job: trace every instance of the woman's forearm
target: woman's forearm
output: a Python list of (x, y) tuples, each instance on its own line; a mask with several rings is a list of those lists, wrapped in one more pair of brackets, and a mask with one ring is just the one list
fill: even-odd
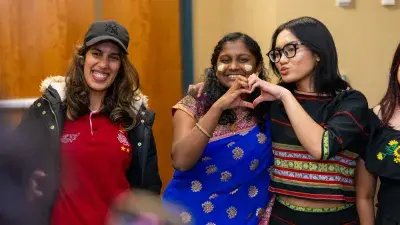
[(374, 225), (375, 216), (374, 199), (372, 198), (357, 198), (357, 209), (359, 216), (361, 225)]
[[(214, 104), (210, 109), (198, 122), (199, 127), (195, 126), (186, 134), (184, 134), (182, 138), (174, 143), (172, 149), (172, 159), (174, 168), (181, 171), (186, 171), (192, 168), (198, 161), (202, 155), (205, 148), (209, 141), (207, 134), (211, 136), (215, 129), (218, 124), (218, 121), (222, 113), (222, 111), (218, 106)], [(204, 131), (200, 130), (203, 129)]]
[(321, 159), (322, 153), (321, 146), (323, 134), (325, 130), (319, 124), (315, 122), (303, 108), (296, 99), (290, 91), (286, 90), (282, 93), (281, 100), (285, 108), (285, 110), (289, 118), (291, 124), (295, 132), (298, 139), (304, 148), (316, 159)]

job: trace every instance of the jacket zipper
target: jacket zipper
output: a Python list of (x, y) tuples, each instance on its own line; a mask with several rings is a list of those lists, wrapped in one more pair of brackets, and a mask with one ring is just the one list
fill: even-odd
[[(49, 100), (42, 96), (41, 98), (48, 102), (50, 110), (54, 117), (56, 124), (57, 131), (58, 137), (59, 138), (60, 138), (60, 132), (57, 117), (53, 109)], [(58, 179), (58, 186), (55, 191), (51, 206), (50, 206), (52, 210), (53, 208), (55, 203), (59, 192), (60, 179)], [(60, 176), (61, 172), (61, 162), (60, 164), (61, 159), (59, 157), (59, 160), (57, 168), (59, 176)], [(59, 146), (58, 146), (59, 148), (61, 147)], [(59, 140), (61, 139), (57, 139)]]
[(60, 131), (59, 132), (59, 128), (58, 121), (56, 115), (53, 110), (49, 100), (48, 101), (45, 97), (41, 97), (48, 102), (49, 106), (50, 109), (54, 117), (56, 124), (58, 135)]

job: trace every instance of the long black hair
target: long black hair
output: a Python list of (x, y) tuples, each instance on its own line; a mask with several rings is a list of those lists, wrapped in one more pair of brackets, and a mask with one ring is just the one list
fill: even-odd
[[(301, 17), (289, 21), (279, 26), (275, 31), (272, 37), (271, 49), (275, 49), (278, 35), (284, 30), (288, 30), (294, 34), (297, 38), (315, 54), (320, 58), (320, 60), (315, 67), (312, 74), (312, 80), (314, 89), (316, 93), (325, 93), (334, 95), (338, 92), (345, 90), (351, 87), (346, 81), (342, 79), (338, 67), (338, 57), (337, 52), (333, 38), (331, 34), (325, 25), (317, 19), (310, 17)], [(275, 73), (280, 79), (280, 84), (285, 87), (292, 90), (296, 88), (296, 83), (284, 83), (281, 78), (279, 71), (274, 63), (270, 61), (270, 65)]]
[(382, 99), (379, 104), (380, 106), (380, 110), (382, 121), (382, 125), (385, 126), (390, 126), (389, 122), (394, 113), (395, 109), (399, 104), (400, 106), (400, 87), (398, 79), (398, 74), (400, 63), (400, 43), (399, 43), (393, 57), (392, 63), (390, 71), (389, 80), (387, 91)]
[[(260, 46), (254, 39), (247, 35), (243, 33), (237, 32), (226, 34), (220, 41), (219, 41), (214, 49), (211, 59), (211, 67), (205, 69), (205, 83), (204, 92), (207, 98), (206, 97), (204, 108), (205, 112), (209, 110), (212, 105), (222, 96), (227, 92), (228, 88), (223, 86), (219, 81), (216, 74), (217, 68), (217, 61), (225, 43), (234, 41), (241, 40), (247, 48), (255, 58), (256, 62), (256, 68), (261, 68), (259, 76), (262, 80), (267, 80), (267, 75)], [(264, 130), (264, 124), (266, 120), (265, 115), (268, 111), (269, 103), (261, 103), (253, 110), (251, 110), (249, 115), (255, 117), (260, 128)], [(223, 112), (219, 120), (219, 124), (222, 125), (233, 124), (237, 118), (235, 113), (233, 109), (228, 109)], [(259, 88), (252, 92), (246, 100), (247, 101), (251, 102), (260, 95)]]

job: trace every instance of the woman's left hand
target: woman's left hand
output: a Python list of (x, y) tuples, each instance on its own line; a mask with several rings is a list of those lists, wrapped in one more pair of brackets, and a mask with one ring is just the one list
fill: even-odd
[(249, 76), (248, 81), (249, 87), (252, 93), (256, 89), (254, 88), (259, 88), (261, 92), (260, 96), (256, 98), (253, 102), (254, 107), (255, 106), (262, 102), (266, 101), (270, 101), (281, 100), (285, 92), (289, 91), (283, 87), (268, 82), (261, 79), (257, 76), (255, 74), (251, 74), (253, 75)]

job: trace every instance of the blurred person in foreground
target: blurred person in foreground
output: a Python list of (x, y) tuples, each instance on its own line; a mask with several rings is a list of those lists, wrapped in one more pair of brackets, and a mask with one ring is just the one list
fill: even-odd
[(97, 225), (104, 224), (110, 207), (118, 196), (131, 188), (145, 189), (159, 195), (161, 188), (161, 182), (158, 172), (156, 147), (152, 131), (152, 125), (155, 117), (154, 112), (147, 109), (147, 98), (139, 91), (139, 75), (127, 56), (129, 40), (129, 35), (125, 27), (114, 21), (100, 21), (92, 24), (86, 34), (82, 46), (77, 48), (65, 77), (57, 76), (46, 78), (42, 83), (40, 89), (43, 93), (42, 97), (36, 100), (22, 120), (16, 132), (21, 141), (32, 147), (31, 155), (35, 160), (30, 187), (31, 201), (38, 205), (45, 220), (40, 224), (63, 225)]
[(178, 213), (180, 209), (180, 206), (169, 202), (164, 202), (163, 204), (159, 201), (159, 197), (153, 194), (143, 190), (133, 189), (135, 190), (128, 191), (118, 197), (110, 211), (106, 225), (184, 225), (180, 218)]
[(13, 225), (36, 224), (40, 224), (34, 216), (38, 213), (34, 213), (35, 205), (30, 202), (27, 197), (28, 183), (28, 171), (30, 171), (32, 163), (26, 156), (26, 150), (28, 146), (21, 145), (24, 143), (19, 143), (19, 147), (16, 143), (12, 142), (13, 137), (11, 134), (12, 130), (11, 125), (6, 122), (7, 120), (5, 114), (13, 113), (0, 108), (0, 187), (0, 225)]

